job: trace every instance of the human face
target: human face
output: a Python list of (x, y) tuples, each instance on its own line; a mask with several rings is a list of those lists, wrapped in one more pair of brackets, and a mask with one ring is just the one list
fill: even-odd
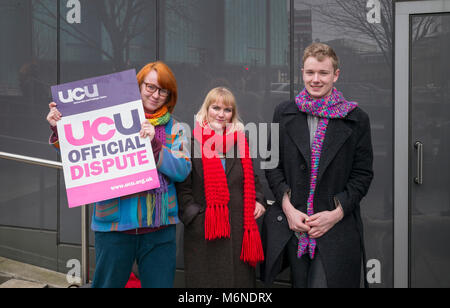
[(310, 95), (315, 99), (320, 99), (327, 96), (331, 94), (335, 83), (337, 82), (340, 73), (339, 69), (335, 71), (333, 65), (332, 61), (330, 57), (326, 57), (323, 61), (319, 61), (316, 57), (310, 57), (305, 60), (304, 67), (302, 70), (304, 83), (307, 90)]
[(166, 97), (162, 97), (159, 90), (157, 90), (153, 93), (150, 92), (145, 84), (150, 84), (156, 86), (157, 88), (161, 88), (158, 82), (158, 73), (153, 69), (145, 78), (140, 88), (141, 96), (145, 112), (148, 113), (153, 114), (165, 104), (168, 98)]
[(233, 110), (232, 106), (227, 106), (223, 103), (223, 99), (219, 98), (209, 106), (208, 111), (208, 121), (211, 128), (216, 131), (221, 131), (225, 130), (227, 124), (231, 123), (232, 118), (233, 114)]

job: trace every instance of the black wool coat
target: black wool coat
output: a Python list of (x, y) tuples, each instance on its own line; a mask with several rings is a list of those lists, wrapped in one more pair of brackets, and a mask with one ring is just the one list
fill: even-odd
[[(228, 206), (229, 210), (229, 219), (231, 230), (231, 237), (226, 239), (218, 239), (210, 241), (205, 240), (205, 233), (204, 228), (206, 204), (204, 186), (203, 166), (200, 154), (199, 144), (192, 137), (192, 148), (195, 155), (192, 155), (192, 170), (185, 182), (176, 184), (177, 195), (179, 204), (179, 216), (184, 225), (184, 263), (186, 287), (191, 288), (248, 288), (255, 287), (256, 283), (255, 269), (242, 261), (240, 259), (244, 229), (243, 230), (244, 196), (243, 170), (240, 158), (226, 158), (225, 168), (230, 198)], [(255, 185), (256, 201), (265, 206), (265, 201), (260, 182), (255, 172)], [(236, 145), (233, 153), (239, 153)]]
[[(364, 253), (363, 232), (360, 210), (360, 201), (367, 193), (373, 177), (373, 155), (369, 117), (362, 109), (356, 107), (346, 118), (330, 120), (326, 134), (319, 165), (319, 171), (314, 202), (314, 213), (335, 210), (334, 198), (338, 199), (344, 211), (344, 218), (317, 241), (326, 273), (328, 286), (332, 288), (351, 287), (360, 287), (362, 257)], [(281, 103), (275, 110), (273, 123), (279, 123), (279, 161), (277, 167), (266, 171), (268, 183), (276, 198), (275, 204), (268, 209), (264, 217), (262, 235), (265, 254), (265, 262), (262, 266), (262, 278), (268, 285), (273, 282), (277, 274), (287, 266), (285, 252), (286, 245), (293, 234), (281, 207), (282, 197), (291, 188), (291, 203), (303, 213), (307, 212), (306, 205), (309, 194), (311, 161), (310, 137), (307, 119), (307, 114), (300, 112), (294, 101)]]

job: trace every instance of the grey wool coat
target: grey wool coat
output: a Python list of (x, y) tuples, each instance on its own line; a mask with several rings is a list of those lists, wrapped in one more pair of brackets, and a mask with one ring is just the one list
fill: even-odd
[[(243, 225), (244, 200), (243, 183), (243, 168), (239, 158), (226, 158), (226, 177), (230, 194), (229, 209), (229, 219), (231, 230), (231, 238), (209, 241), (205, 240), (204, 228), (206, 204), (204, 189), (202, 158), (198, 158), (199, 148), (197, 141), (192, 138), (192, 146), (198, 155), (192, 157), (192, 172), (185, 181), (176, 185), (179, 204), (179, 216), (184, 225), (184, 260), (186, 287), (191, 288), (244, 288), (255, 287), (256, 279), (254, 268), (240, 260), (243, 236), (244, 232)], [(255, 173), (255, 180), (256, 200), (265, 206), (265, 201), (259, 180)], [(236, 145), (233, 153), (238, 153)]]
[[(358, 107), (342, 119), (334, 119), (330, 121), (326, 134), (319, 166), (319, 171), (314, 202), (314, 213), (335, 210), (334, 198), (338, 199), (344, 211), (344, 218), (316, 242), (324, 264), (328, 287), (334, 288), (353, 287), (360, 287), (361, 265), (364, 253), (363, 229), (360, 212), (360, 201), (367, 193), (373, 177), (373, 155), (369, 117), (363, 110)], [(311, 162), (310, 137), (306, 114), (299, 111), (294, 101), (281, 103), (275, 110), (273, 123), (280, 123), (279, 163), (277, 167), (266, 171), (268, 183), (276, 198), (275, 204), (268, 209), (264, 217), (262, 234), (265, 253), (265, 262), (262, 267), (262, 279), (270, 286), (278, 273), (288, 266), (285, 255), (286, 245), (293, 235), (281, 206), (282, 198), (286, 191), (291, 190), (291, 203), (303, 213), (307, 212), (306, 206), (309, 192)]]

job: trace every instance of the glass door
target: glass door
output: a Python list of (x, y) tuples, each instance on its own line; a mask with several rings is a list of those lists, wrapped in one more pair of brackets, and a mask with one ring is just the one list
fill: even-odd
[(435, 0), (433, 1), (418, 1), (396, 2), (395, 25), (395, 115), (394, 170), (394, 287), (450, 287), (450, 201), (450, 58), (450, 0)]
[(450, 13), (442, 14), (419, 14), (410, 16), (410, 106), (411, 110), (410, 153), (410, 168), (412, 172), (410, 194), (410, 280), (411, 287), (450, 287), (450, 128)]

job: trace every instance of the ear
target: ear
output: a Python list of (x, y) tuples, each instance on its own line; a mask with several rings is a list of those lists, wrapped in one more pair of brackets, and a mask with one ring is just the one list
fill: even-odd
[(340, 69), (337, 69), (334, 74), (334, 79), (333, 83), (336, 83), (338, 81), (340, 74)]

